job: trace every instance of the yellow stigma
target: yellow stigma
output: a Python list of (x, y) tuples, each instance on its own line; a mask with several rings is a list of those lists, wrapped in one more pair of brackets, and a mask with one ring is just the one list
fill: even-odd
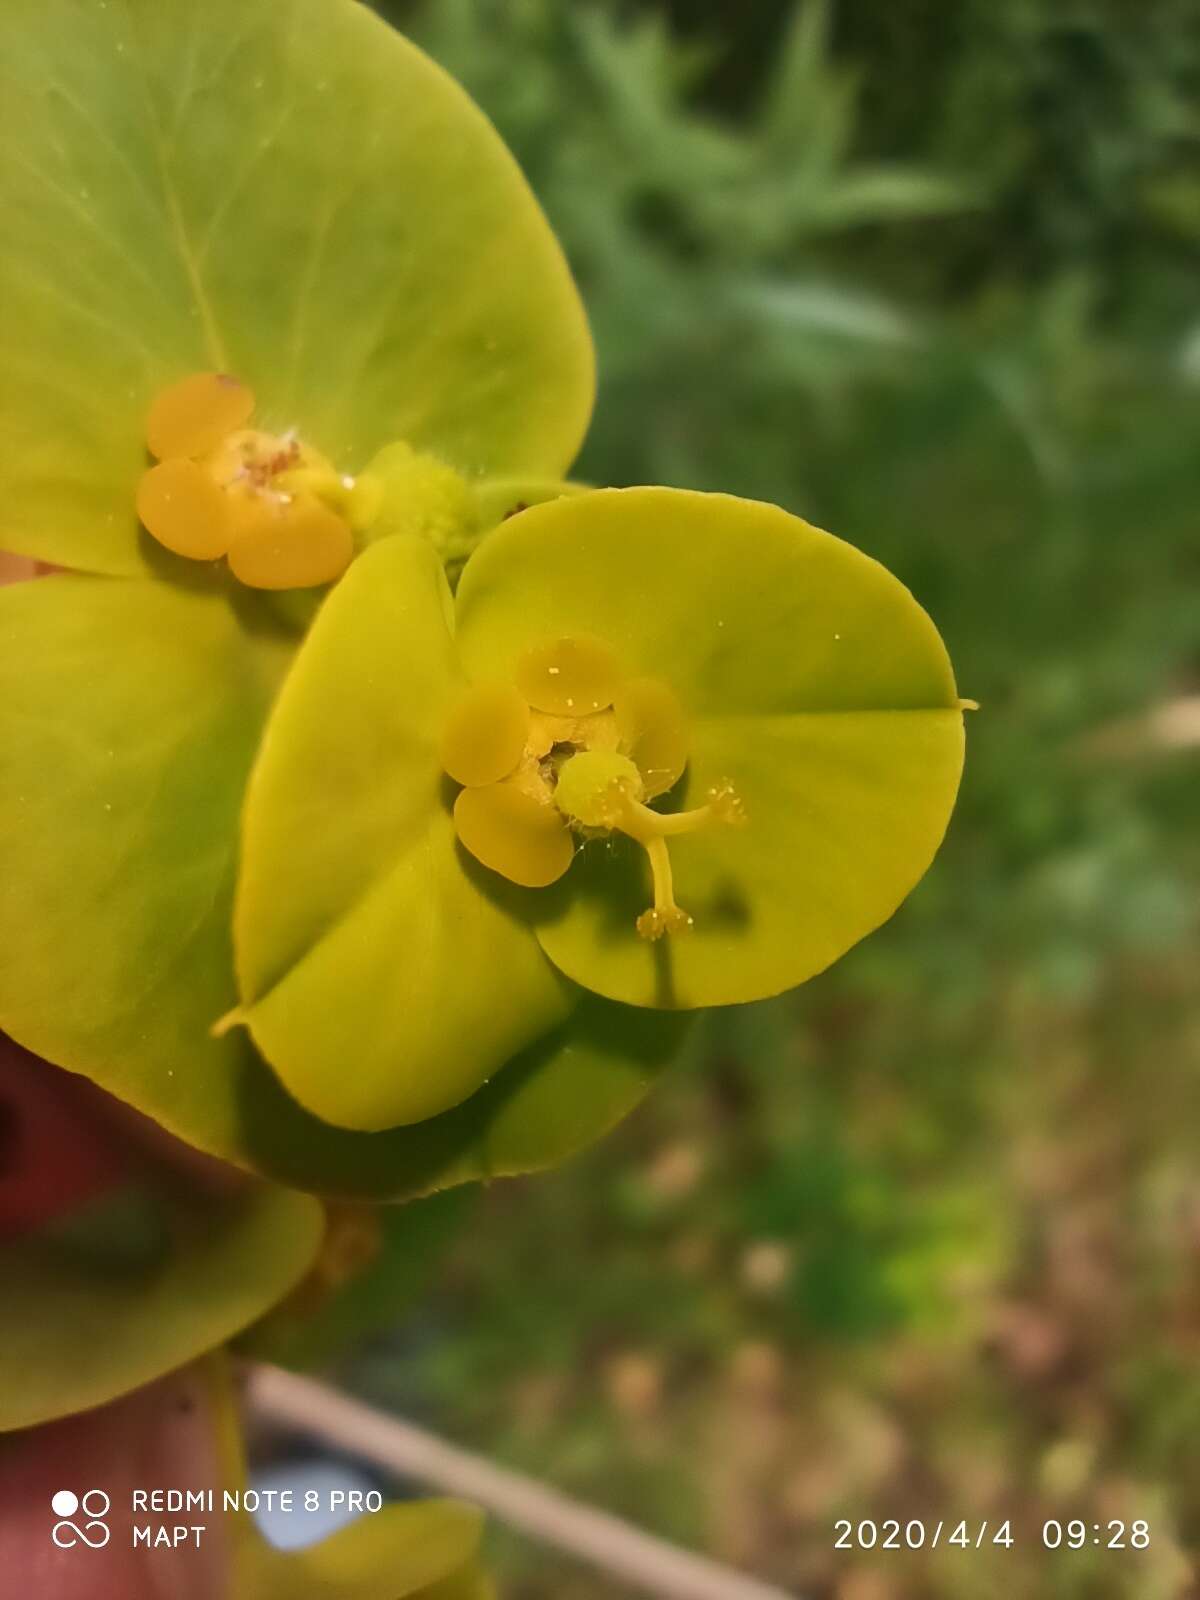
[(143, 475), (136, 496), (137, 515), (149, 534), (173, 553), (192, 560), (210, 561), (226, 555), (231, 572), (245, 585), (266, 590), (320, 586), (340, 576), (354, 555), (349, 510), (354, 484), (338, 476), (324, 458), (292, 435), (278, 436), (247, 427), (256, 404), (250, 388), (226, 374), (200, 372), (171, 385), (155, 397), (146, 420), (146, 444), (158, 463)]
[(687, 766), (689, 742), (686, 718), (674, 691), (657, 679), (625, 677), (614, 654), (599, 639), (559, 637), (524, 653), (516, 663), (515, 684), (481, 683), (467, 690), (452, 712), (442, 737), (442, 767), (462, 788), (453, 810), (459, 841), (479, 862), (524, 887), (542, 887), (564, 875), (575, 853), (575, 838), (621, 831), (646, 850), (653, 888), (653, 905), (636, 920), (638, 934), (649, 940), (690, 929), (693, 919), (676, 903), (668, 838), (717, 824), (742, 823), (745, 809), (731, 783), (710, 787), (703, 804), (685, 812), (661, 813), (646, 804), (675, 786)]
[(678, 934), (690, 931), (694, 924), (694, 918), (675, 903), (672, 866), (665, 840), (659, 838), (643, 841), (651, 867), (654, 899), (654, 904), (637, 917), (636, 930), (641, 938), (653, 942), (668, 934)]

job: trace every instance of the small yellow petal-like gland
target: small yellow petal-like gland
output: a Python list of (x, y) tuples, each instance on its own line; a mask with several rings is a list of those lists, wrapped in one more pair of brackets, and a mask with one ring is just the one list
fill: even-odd
[(137, 490), (136, 507), (139, 520), (158, 542), (176, 554), (194, 560), (215, 560), (227, 552), (235, 530), (234, 516), (228, 497), (212, 477), (192, 460), (172, 459), (161, 462), (144, 473)]
[(526, 702), (513, 686), (500, 683), (485, 683), (472, 686), (454, 708), (444, 733), (442, 744), (442, 766), (452, 779), (466, 787), (479, 787), (495, 783), (510, 776), (520, 763), (530, 732), (531, 716)]
[(252, 391), (237, 379), (225, 374), (207, 372), (191, 375), (161, 391), (154, 399), (146, 423), (146, 442), (151, 454), (161, 461), (176, 457), (195, 458), (215, 450), (228, 435), (245, 426), (254, 411), (255, 401)]
[(347, 523), (313, 495), (303, 494), (275, 506), (265, 506), (256, 517), (247, 519), (238, 529), (228, 551), (229, 570), (246, 586), (266, 591), (316, 587), (330, 582), (344, 572), (353, 555), (353, 538)]
[(621, 748), (631, 757), (642, 777), (646, 798), (652, 799), (670, 790), (684, 773), (689, 755), (689, 736), (684, 712), (674, 692), (664, 683), (656, 679), (640, 678), (623, 682), (616, 692), (613, 707)]
[(561, 812), (554, 806), (538, 800), (510, 781), (482, 787), (462, 788), (454, 807), (455, 828), (462, 845), (483, 865), (523, 887), (537, 888), (551, 885), (567, 871), (574, 854), (573, 836)]
[(595, 639), (580, 636), (572, 638), (559, 638), (525, 652), (516, 664), (515, 680), (517, 688), (535, 710), (560, 716), (579, 717), (604, 710), (612, 705), (622, 676), (616, 658), (606, 645)]

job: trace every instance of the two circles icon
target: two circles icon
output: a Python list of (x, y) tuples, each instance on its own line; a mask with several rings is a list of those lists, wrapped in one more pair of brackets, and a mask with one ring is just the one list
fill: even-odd
[[(55, 1492), (51, 1499), (51, 1508), (57, 1520), (51, 1531), (52, 1542), (60, 1549), (71, 1549), (82, 1543), (92, 1549), (103, 1549), (109, 1541), (112, 1533), (104, 1519), (110, 1510), (111, 1500), (102, 1489), (87, 1490), (80, 1499), (73, 1491), (64, 1489)], [(82, 1523), (72, 1520), (78, 1513), (82, 1514)]]

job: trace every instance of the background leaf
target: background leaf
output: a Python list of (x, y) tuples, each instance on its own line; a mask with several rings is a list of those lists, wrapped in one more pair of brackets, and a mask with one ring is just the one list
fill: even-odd
[(235, 1553), (234, 1600), (291, 1600), (299, 1593), (307, 1600), (473, 1600), (473, 1596), (487, 1597), (473, 1559), (482, 1531), (482, 1515), (470, 1506), (446, 1500), (432, 1500), (388, 1506), (378, 1513), (362, 1517), (314, 1546), (290, 1554), (271, 1549), (254, 1530), (248, 1518), (243, 1520), (244, 1535)]
[(239, 1353), (301, 1369), (334, 1362), (342, 1351), (406, 1317), (433, 1276), (447, 1248), (474, 1213), (478, 1191), (459, 1187), (399, 1207), (355, 1208), (350, 1226), (363, 1228), (375, 1251), (345, 1283), (331, 1282), (317, 1300), (302, 1291), (254, 1325), (238, 1343)]
[(0, 1298), (0, 1430), (22, 1429), (108, 1402), (221, 1345), (272, 1306), (296, 1284), (312, 1260), (324, 1225), (321, 1207), (309, 1197), (254, 1184), (230, 1199), (172, 1203), (164, 1213), (170, 1239), (140, 1259), (112, 1260), (91, 1241), (51, 1229), (0, 1246), (4, 1293)]

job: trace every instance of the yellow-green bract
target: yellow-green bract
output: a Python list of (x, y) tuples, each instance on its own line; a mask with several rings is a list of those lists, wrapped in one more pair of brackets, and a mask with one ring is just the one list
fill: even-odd
[(153, 395), (170, 381), (207, 368), (234, 373), (256, 394), (262, 427), (297, 431), (344, 472), (356, 472), (392, 440), (431, 452), (469, 477), (560, 477), (576, 452), (592, 408), (592, 350), (583, 314), (559, 248), (517, 167), (487, 121), (456, 84), (361, 5), (344, 0), (115, 0), (16, 0), (6, 8), (0, 120), (0, 186), (7, 238), (0, 264), (0, 370), (0, 481), (5, 486), (1, 547), (79, 569), (132, 576), (147, 570), (132, 494), (144, 465), (143, 422)]
[[(728, 497), (636, 488), (580, 495), (527, 510), (488, 537), (468, 563), (453, 603), (431, 546), (401, 536), (371, 548), (328, 600), (298, 656), (273, 711), (248, 789), (234, 937), (244, 1022), (293, 1095), (325, 1120), (375, 1130), (434, 1116), (468, 1096), (514, 1053), (554, 1027), (572, 1004), (571, 984), (629, 1006), (670, 1011), (760, 999), (807, 980), (887, 918), (926, 870), (948, 824), (963, 761), (962, 709), (945, 649), (931, 621), (896, 578), (850, 546), (775, 508)], [(745, 802), (746, 824), (673, 839), (676, 887), (695, 925), (682, 937), (648, 944), (635, 925), (648, 896), (643, 855), (596, 838), (551, 889), (520, 889), (475, 863), (456, 842), (440, 749), (442, 729), (467, 683), (512, 682), (524, 654), (549, 639), (584, 636), (608, 646), (631, 676), (661, 680), (679, 697), (692, 734), (689, 767), (668, 808), (729, 781)]]

